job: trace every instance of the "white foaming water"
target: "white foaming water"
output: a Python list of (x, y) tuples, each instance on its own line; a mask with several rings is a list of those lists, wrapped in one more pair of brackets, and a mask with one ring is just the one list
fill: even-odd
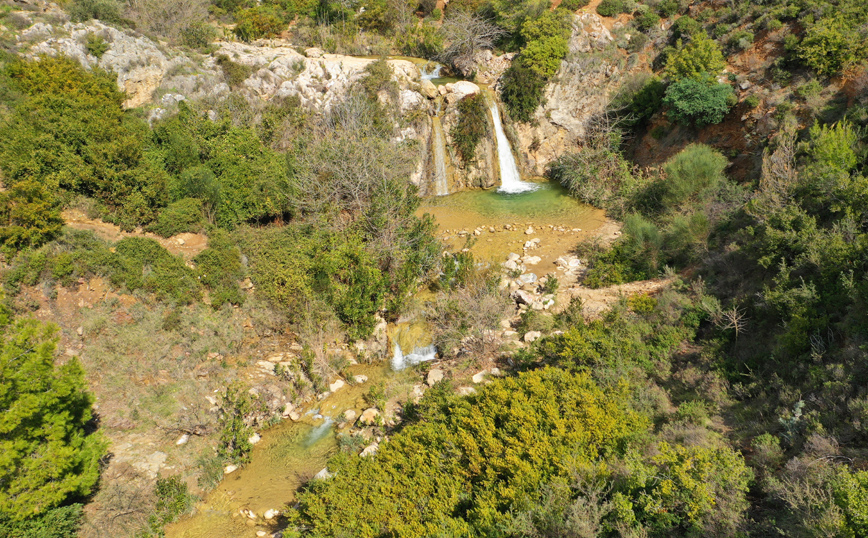
[(495, 131), (498, 157), (501, 179), (501, 186), (497, 191), (502, 193), (513, 194), (532, 191), (538, 189), (537, 185), (522, 181), (514, 158), (510, 144), (506, 136), (502, 126), (499, 109), (496, 103), (492, 98), (490, 108)]
[(445, 158), (446, 150), (440, 117), (434, 116), (432, 120), (433, 126), (434, 160), (435, 164), (434, 177), (435, 194), (439, 196), (449, 195), (449, 188), (446, 170)]
[(411, 353), (404, 355), (399, 344), (395, 343), (394, 354), (391, 363), (392, 370), (399, 371), (409, 366), (415, 365), (423, 362), (431, 361), (436, 359), (436, 349), (433, 344), (428, 346), (413, 349)]
[(329, 417), (324, 417), (325, 419), (324, 423), (312, 429), (304, 443), (304, 447), (310, 447), (324, 437), (331, 429), (334, 421)]
[(433, 64), (436, 66), (429, 72), (427, 72), (426, 69), (430, 64), (430, 63), (420, 68), (420, 78), (423, 80), (430, 80), (442, 77), (441, 76), (441, 71), (444, 65), (438, 64)]

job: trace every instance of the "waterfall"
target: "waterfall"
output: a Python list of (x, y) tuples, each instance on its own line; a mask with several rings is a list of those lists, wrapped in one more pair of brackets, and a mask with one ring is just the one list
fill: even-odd
[(436, 359), (436, 349), (434, 345), (430, 345), (413, 349), (411, 353), (404, 355), (399, 344), (396, 342), (394, 346), (394, 354), (391, 363), (392, 369), (396, 371), (402, 370), (408, 366), (415, 365), (424, 362), (431, 361)]
[(432, 118), (433, 126), (434, 163), (435, 162), (434, 178), (435, 194), (441, 196), (449, 194), (449, 188), (445, 161), (446, 157), (445, 139), (443, 132), (441, 120), (437, 115)]
[(499, 109), (496, 102), (492, 97), (490, 108), (495, 131), (498, 157), (501, 179), (501, 186), (497, 191), (503, 193), (512, 194), (532, 191), (537, 189), (537, 185), (521, 181), (521, 179), (512, 151), (509, 141), (506, 136), (502, 126)]
[(427, 70), (428, 66), (433, 64), (430, 62), (420, 68), (421, 80), (430, 80), (442, 77), (441, 76), (441, 72), (443, 65), (437, 63), (433, 63), (434, 67), (429, 73)]

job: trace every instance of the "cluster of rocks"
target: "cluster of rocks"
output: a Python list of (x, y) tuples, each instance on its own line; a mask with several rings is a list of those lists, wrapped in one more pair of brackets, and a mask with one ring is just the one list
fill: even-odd
[[(272, 524), (282, 513), (276, 509), (267, 509), (261, 516), (252, 510), (243, 508), (239, 510), (238, 515), (246, 519), (249, 526), (254, 527), (258, 525), (260, 520), (264, 520), (266, 524)], [(278, 532), (272, 534), (262, 529), (256, 531), (256, 536), (260, 538), (269, 536), (272, 538), (282, 538), (284, 533)]]
[[(481, 225), (471, 229), (463, 228), (459, 230), (446, 229), (442, 231), (442, 235), (446, 236), (454, 234), (460, 237), (465, 237), (471, 235), (480, 236), (487, 232), (492, 234), (500, 232), (512, 232), (519, 231), (522, 226), (516, 223), (506, 223), (501, 225)], [(582, 232), (582, 228), (573, 228), (566, 226), (548, 224), (547, 226), (550, 231), (564, 233), (577, 233)], [(536, 230), (531, 223), (525, 230), (523, 234), (528, 235), (536, 234)], [(534, 241), (540, 242), (539, 238)]]

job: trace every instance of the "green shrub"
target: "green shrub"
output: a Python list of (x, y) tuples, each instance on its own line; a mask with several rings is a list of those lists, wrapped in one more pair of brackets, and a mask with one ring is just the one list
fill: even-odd
[(187, 484), (177, 476), (167, 478), (158, 478), (153, 491), (157, 500), (153, 513), (148, 517), (148, 529), (141, 534), (139, 538), (156, 538), (164, 536), (164, 527), (188, 512), (193, 508), (194, 497), (189, 493)]
[(116, 24), (125, 22), (121, 15), (121, 5), (115, 0), (74, 0), (67, 8), (71, 18), (75, 22), (86, 22), (92, 19), (97, 19), (109, 24)]
[(536, 109), (541, 105), (546, 81), (535, 72), (525, 67), (521, 61), (513, 63), (503, 76), (501, 80), (501, 97), (511, 116), (514, 120), (526, 123), (530, 122)]
[(864, 42), (858, 34), (850, 29), (837, 18), (828, 18), (819, 21), (808, 29), (797, 49), (798, 58), (806, 65), (816, 71), (820, 76), (831, 76), (837, 74), (857, 60), (865, 51)]
[(678, 39), (690, 38), (693, 36), (702, 32), (702, 25), (690, 16), (681, 16), (672, 25), (671, 29), (673, 38), (677, 40)]
[(256, 411), (261, 410), (262, 404), (251, 396), (241, 385), (236, 383), (227, 387), (221, 402), (219, 420), (221, 428), (218, 449), (218, 455), (225, 460), (237, 463), (245, 463), (249, 461), (249, 454), (253, 447), (249, 440), (254, 431), (246, 422), (247, 417)]
[(466, 164), (475, 160), (476, 148), (480, 140), (487, 136), (489, 129), (488, 109), (483, 95), (480, 93), (463, 98), (458, 104), (459, 117), (451, 136), (462, 159)]
[(429, 59), (433, 59), (443, 52), (444, 48), (444, 44), (443, 37), (435, 26), (427, 24), (414, 26), (407, 31), (403, 32), (396, 36), (396, 45), (404, 55)]
[(253, 68), (249, 66), (232, 61), (227, 55), (218, 55), (216, 60), (218, 65), (221, 69), (228, 85), (235, 90), (253, 73)]
[(724, 170), (728, 164), (726, 158), (719, 152), (708, 146), (701, 144), (691, 144), (667, 161), (663, 166), (666, 176), (664, 200), (667, 206), (673, 208), (678, 207), (686, 202), (691, 201), (701, 204), (717, 189), (724, 180)]
[(0, 159), (3, 163), (5, 184), (7, 188), (25, 180), (35, 180), (51, 193), (80, 194), (97, 198), (104, 217), (128, 230), (151, 221), (156, 211), (166, 203), (165, 184), (167, 177), (158, 159), (153, 158), (152, 150), (146, 143), (148, 126), (144, 120), (124, 110), (122, 103), (127, 97), (117, 89), (116, 76), (98, 69), (86, 70), (69, 57), (45, 57), (37, 61), (16, 61), (6, 66), (7, 84), (20, 95), (11, 116), (0, 124)]
[(244, 301), (244, 296), (240, 290), (238, 282), (244, 275), (239, 248), (232, 242), (225, 232), (215, 231), (209, 238), (209, 246), (194, 258), (202, 284), (208, 288), (210, 292), (209, 296), (212, 307), (218, 309), (224, 304), (241, 305)]
[(88, 53), (100, 59), (103, 55), (111, 46), (100, 36), (92, 33), (87, 34), (85, 45)]
[(612, 17), (628, 11), (628, 0), (603, 0), (597, 7), (597, 13), (602, 16), (607, 17)]
[(575, 11), (582, 8), (586, 6), (590, 3), (590, 0), (563, 0), (559, 7), (571, 11)]
[(813, 97), (821, 93), (823, 86), (817, 79), (812, 79), (805, 83), (795, 89), (794, 93), (801, 98), (806, 99)]
[(149, 230), (163, 237), (169, 237), (186, 232), (196, 233), (202, 231), (203, 227), (202, 204), (201, 200), (194, 198), (185, 198), (167, 205), (158, 215), (154, 223), (149, 226)]
[(693, 124), (700, 126), (716, 124), (721, 122), (730, 109), (730, 101), (734, 94), (733, 90), (729, 85), (716, 83), (709, 79), (702, 81), (691, 78), (685, 78), (673, 83), (666, 89), (663, 103), (670, 108), (669, 115), (674, 121), (684, 124)]
[(233, 31), (242, 41), (248, 42), (265, 37), (273, 37), (286, 29), (287, 25), (278, 12), (269, 6), (263, 5), (252, 8), (239, 10), (235, 15), (236, 21), (236, 26)]
[(657, 27), (660, 22), (660, 17), (654, 12), (650, 10), (641, 13), (635, 17), (634, 22), (637, 28), (642, 31), (645, 32)]
[[(547, 481), (567, 475), (568, 469), (590, 464), (601, 455), (621, 452), (629, 436), (648, 427), (647, 419), (623, 405), (628, 393), (625, 388), (601, 390), (586, 374), (575, 375), (549, 368), (493, 381), (468, 398), (455, 397), (445, 382), (429, 390), (418, 405), (408, 404), (405, 413), (416, 420), (382, 446), (375, 459), (340, 453), (327, 464), (334, 477), (328, 480), (314, 481), (298, 497), (297, 523), (310, 535), (376, 536), (385, 527), (398, 536), (469, 535), (491, 536), (510, 519), (509, 511)], [(412, 520), (404, 515), (413, 512)]]
[(678, 0), (662, 0), (657, 6), (657, 10), (661, 17), (666, 18), (672, 17), (674, 15), (679, 12), (679, 5)]
[(546, 11), (539, 17), (534, 19), (530, 18), (521, 25), (521, 37), (525, 44), (521, 51), (521, 61), (523, 65), (543, 79), (547, 80), (556, 74), (562, 59), (568, 51), (568, 42), (571, 31), (570, 24), (565, 11)]
[(728, 45), (737, 50), (745, 50), (750, 47), (754, 40), (754, 35), (751, 31), (741, 30), (732, 33), (728, 40)]
[(54, 360), (58, 340), (56, 327), (42, 324), (34, 320), (22, 320), (4, 333), (0, 351), (0, 407), (4, 410), (0, 422), (4, 433), (0, 440), (4, 463), (0, 468), (0, 526), (4, 521), (20, 522), (37, 517), (30, 522), (40, 531), (49, 536), (59, 530), (53, 525), (73, 526), (80, 515), (75, 511), (47, 512), (70, 498), (82, 498), (89, 494), (99, 478), (99, 463), (107, 446), (101, 435), (88, 431), (94, 399), (86, 390), (85, 374), (78, 359), (72, 358), (63, 365), (55, 367)]
[(69, 538), (78, 535), (83, 517), (82, 504), (73, 504), (66, 506), (49, 509), (42, 514), (38, 516), (18, 521), (12, 519), (0, 513), (0, 535), (10, 538)]
[(759, 96), (752, 94), (746, 97), (744, 101), (747, 106), (751, 109), (755, 109), (759, 105), (761, 101)]
[(685, 45), (679, 40), (675, 51), (668, 55), (666, 61), (665, 74), (671, 80), (676, 82), (686, 78), (700, 80), (709, 76), (714, 77), (718, 75), (725, 66), (723, 55), (716, 42), (710, 39), (703, 31), (693, 35), (690, 41)]
[(204, 49), (210, 45), (218, 36), (218, 32), (216, 28), (206, 22), (195, 22), (182, 29), (180, 36), (181, 42), (184, 46), (195, 49)]
[(130, 291), (142, 289), (156, 295), (158, 299), (187, 305), (200, 298), (199, 282), (193, 271), (185, 265), (182, 259), (173, 255), (152, 239), (131, 237), (120, 240), (115, 246), (116, 256), (109, 261), (111, 269), (110, 277), (113, 284), (126, 286)]
[(0, 193), (0, 245), (8, 255), (25, 248), (35, 248), (58, 236), (63, 225), (57, 201), (44, 186), (34, 181), (27, 179), (14, 184), (6, 190)]

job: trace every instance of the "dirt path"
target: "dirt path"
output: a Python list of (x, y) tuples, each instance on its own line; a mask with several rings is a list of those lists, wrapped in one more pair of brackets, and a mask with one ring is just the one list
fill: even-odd
[(593, 289), (578, 285), (565, 290), (559, 294), (559, 304), (569, 304), (569, 298), (581, 298), (585, 315), (590, 318), (596, 318), (609, 309), (623, 297), (639, 294), (654, 295), (672, 283), (673, 278), (664, 278), (633, 282), (604, 288)]
[(168, 238), (164, 238), (152, 233), (143, 232), (138, 229), (134, 232), (124, 232), (117, 226), (98, 219), (90, 219), (81, 210), (68, 210), (61, 213), (66, 225), (75, 229), (92, 231), (99, 237), (108, 241), (115, 242), (127, 237), (144, 237), (153, 239), (157, 241), (172, 254), (182, 256), (186, 261), (193, 258), (207, 247), (207, 238), (204, 234), (184, 233)]

